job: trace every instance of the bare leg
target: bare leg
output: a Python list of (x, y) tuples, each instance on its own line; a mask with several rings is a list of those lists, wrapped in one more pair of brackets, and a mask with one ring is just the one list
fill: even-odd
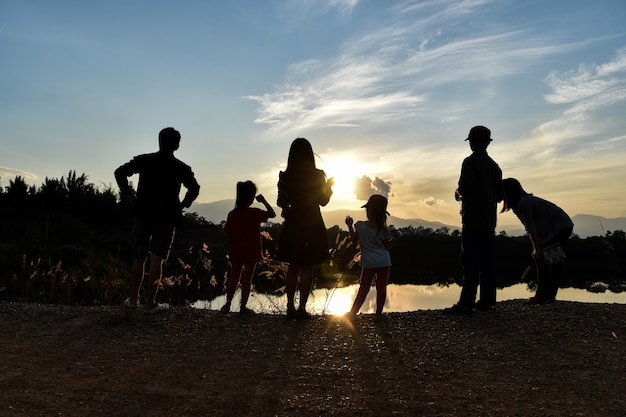
[(230, 278), (228, 278), (227, 287), (227, 296), (226, 303), (224, 309), (230, 310), (231, 303), (233, 298), (236, 291), (237, 285), (239, 282), (240, 276), (243, 268), (243, 264), (233, 263), (232, 265)]
[(386, 295), (387, 285), (389, 277), (390, 271), (390, 267), (380, 268), (376, 275), (376, 279), (377, 301), (376, 314), (381, 315), (386, 301)]
[(375, 273), (375, 268), (362, 268), (361, 272), (360, 281), (360, 286), (351, 309), (351, 314), (356, 315), (360, 309), (366, 298), (371, 286)]
[(244, 308), (246, 307), (249, 296), (251, 289), (252, 278), (256, 267), (256, 263), (248, 263), (244, 265), (244, 270), (241, 279), (242, 294), (241, 297), (241, 307)]
[(144, 307), (149, 310), (156, 306), (156, 297), (161, 280), (162, 269), (163, 259), (156, 255), (150, 253), (150, 263), (148, 275), (146, 298), (145, 300)]
[(298, 309), (299, 311), (304, 312), (306, 311), (306, 306), (310, 292), (312, 288), (313, 278), (313, 265), (303, 265), (300, 269), (300, 301)]
[(287, 315), (291, 316), (295, 310), (294, 303), (295, 294), (298, 282), (298, 278), (300, 274), (300, 267), (294, 264), (290, 264), (287, 272), (286, 279), (287, 305)]
[(144, 278), (144, 275), (146, 259), (145, 257), (143, 258), (134, 258), (131, 268), (131, 285), (130, 302), (134, 305), (139, 303), (141, 286)]

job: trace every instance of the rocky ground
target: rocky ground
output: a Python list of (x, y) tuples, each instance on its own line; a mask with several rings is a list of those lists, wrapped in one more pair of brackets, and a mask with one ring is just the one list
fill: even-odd
[(120, 307), (79, 307), (0, 302), (0, 416), (153, 416), (570, 416), (626, 416), (626, 305), (559, 302), (548, 305), (526, 306), (519, 300), (500, 302), (498, 312), (478, 312), (470, 316), (448, 316), (437, 310), (389, 314), (382, 320), (366, 314), (352, 321), (336, 316), (315, 316), (309, 321), (291, 322), (284, 316), (258, 314), (253, 316), (225, 315), (212, 311), (179, 307), (155, 317)]

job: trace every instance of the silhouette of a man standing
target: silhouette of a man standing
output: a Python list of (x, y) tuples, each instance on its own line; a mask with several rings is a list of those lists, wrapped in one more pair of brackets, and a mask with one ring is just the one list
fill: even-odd
[[(474, 126), (467, 137), (473, 154), (464, 159), (458, 184), (458, 188), (455, 192), (455, 198), (462, 203), (462, 237), (461, 260), (463, 279), (463, 287), (458, 303), (443, 311), (452, 314), (470, 314), (476, 309), (491, 310), (496, 308), (495, 232), (497, 211), (497, 204), (503, 199), (501, 182), (502, 172), (499, 166), (487, 153), (487, 148), (491, 141), (491, 131), (483, 126)], [(480, 283), (480, 301), (475, 301)]]
[[(121, 197), (125, 199), (131, 204), (134, 217), (131, 233), (134, 260), (131, 269), (131, 295), (125, 301), (125, 305), (132, 308), (137, 307), (140, 301), (140, 292), (145, 272), (146, 262), (149, 258), (148, 281), (143, 305), (146, 312), (153, 314), (168, 310), (169, 304), (156, 302), (156, 297), (161, 279), (163, 261), (168, 258), (176, 227), (182, 225), (182, 209), (189, 207), (199, 194), (200, 187), (190, 167), (173, 156), (179, 147), (181, 136), (179, 132), (170, 126), (159, 132), (159, 151), (154, 153), (139, 155), (115, 170), (115, 177), (120, 190)], [(129, 185), (128, 178), (135, 174), (140, 174), (136, 194)], [(187, 190), (184, 199), (180, 201), (179, 196), (182, 184)]]

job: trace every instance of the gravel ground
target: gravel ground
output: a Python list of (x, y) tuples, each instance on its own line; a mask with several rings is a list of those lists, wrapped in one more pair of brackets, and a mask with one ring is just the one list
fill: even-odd
[(0, 302), (0, 416), (299, 416), (626, 416), (626, 305), (559, 302), (549, 305), (527, 306), (520, 300), (500, 302), (496, 312), (478, 312), (469, 316), (448, 316), (437, 310), (387, 314), (384, 320), (364, 314), (351, 321), (335, 316), (315, 316), (309, 321), (291, 322), (284, 316), (258, 314), (249, 317), (183, 307), (153, 316), (120, 307), (80, 307)]

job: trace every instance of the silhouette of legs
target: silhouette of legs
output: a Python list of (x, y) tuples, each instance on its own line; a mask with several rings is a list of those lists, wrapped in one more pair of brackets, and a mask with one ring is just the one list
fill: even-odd
[(287, 306), (287, 316), (292, 317), (295, 312), (294, 300), (297, 287), (299, 273), (299, 269), (295, 264), (290, 264), (287, 272), (286, 279)]
[[(537, 290), (535, 295), (525, 302), (528, 304), (540, 304), (546, 302), (551, 302), (555, 301), (564, 269), (564, 262), (560, 262), (552, 264), (548, 264), (542, 255), (539, 259), (535, 259), (535, 263), (537, 275)], [(548, 241), (542, 242), (542, 247), (547, 247), (557, 242), (566, 254), (567, 241), (574, 228), (565, 228), (558, 233), (556, 237)]]
[[(309, 315), (306, 311), (306, 305), (312, 287), (313, 279), (313, 265), (308, 265), (290, 264), (287, 272), (286, 279), (287, 305), (287, 314), (289, 317), (304, 318), (308, 318)], [(295, 293), (298, 286), (298, 278), (300, 279), (300, 283), (299, 287), (300, 291), (300, 301), (297, 311), (295, 308), (294, 303)]]
[(161, 280), (163, 259), (158, 256), (154, 254), (150, 254), (150, 263), (149, 270), (147, 278), (146, 298), (144, 304), (145, 309), (149, 311), (150, 310), (157, 306), (156, 298), (159, 287)]
[(147, 257), (141, 258), (134, 258), (131, 268), (131, 291), (130, 302), (133, 306), (140, 302), (140, 292), (144, 277), (145, 272), (145, 265)]
[(386, 288), (390, 271), (390, 267), (372, 268), (363, 267), (361, 273), (360, 282), (360, 286), (356, 297), (350, 312), (350, 314), (356, 315), (362, 306), (369, 292), (374, 277), (376, 277), (376, 285), (377, 297), (376, 314), (381, 314), (386, 300)]
[(232, 300), (236, 291), (237, 285), (239, 282), (241, 272), (243, 268), (243, 264), (237, 263), (232, 263), (231, 272), (230, 276), (228, 277), (227, 286), (226, 302), (220, 311), (226, 313), (230, 311)]
[(134, 259), (131, 268), (131, 294), (127, 304), (135, 306), (140, 302), (140, 292), (145, 275), (146, 261), (148, 260), (149, 264), (147, 276), (146, 291), (144, 305), (147, 313), (156, 313), (169, 309), (169, 305), (156, 303), (156, 297), (161, 281), (163, 262), (168, 256), (175, 232), (175, 225), (155, 223), (136, 218), (133, 223), (131, 234), (133, 243)]
[[(163, 259), (154, 254), (149, 254), (149, 266), (146, 285), (146, 295), (144, 301), (144, 306), (146, 310), (151, 310), (157, 306), (156, 297), (161, 280)], [(144, 279), (147, 257), (142, 258), (135, 258), (131, 267), (131, 295), (130, 300), (131, 304), (139, 304), (141, 287)]]
[(241, 298), (240, 311), (245, 310), (251, 289), (252, 278), (256, 267), (256, 263), (233, 263), (230, 276), (228, 280), (227, 289), (227, 295), (226, 304), (222, 307), (220, 311), (226, 313), (230, 311), (232, 301), (237, 288), (237, 284), (241, 282), (242, 293)]
[(460, 298), (458, 305), (464, 308), (473, 309), (478, 291), (478, 286), (480, 283), (480, 303), (486, 305), (495, 305), (496, 301), (496, 279), (495, 256), (495, 237), (493, 231), (478, 232), (474, 231), (470, 232), (464, 230), (462, 234), (462, 248), (461, 259), (463, 278), (463, 285)]
[(313, 265), (306, 265), (301, 267), (300, 272), (300, 301), (299, 305), (298, 310), (303, 312), (306, 311), (306, 306), (310, 292), (312, 288), (313, 280)]
[(356, 315), (364, 302), (369, 291), (374, 277), (376, 272), (375, 268), (367, 268), (363, 267), (361, 271), (360, 284), (358, 292), (351, 309), (350, 313)]
[(376, 279), (377, 301), (376, 314), (378, 315), (382, 314), (383, 309), (386, 301), (386, 290), (390, 272), (390, 267), (386, 267), (377, 269), (376, 275)]
[(243, 272), (241, 276), (241, 289), (242, 287), (241, 303), (242, 311), (246, 307), (249, 296), (251, 289), (251, 285), (254, 272), (256, 267), (256, 263), (246, 263), (244, 265)]

